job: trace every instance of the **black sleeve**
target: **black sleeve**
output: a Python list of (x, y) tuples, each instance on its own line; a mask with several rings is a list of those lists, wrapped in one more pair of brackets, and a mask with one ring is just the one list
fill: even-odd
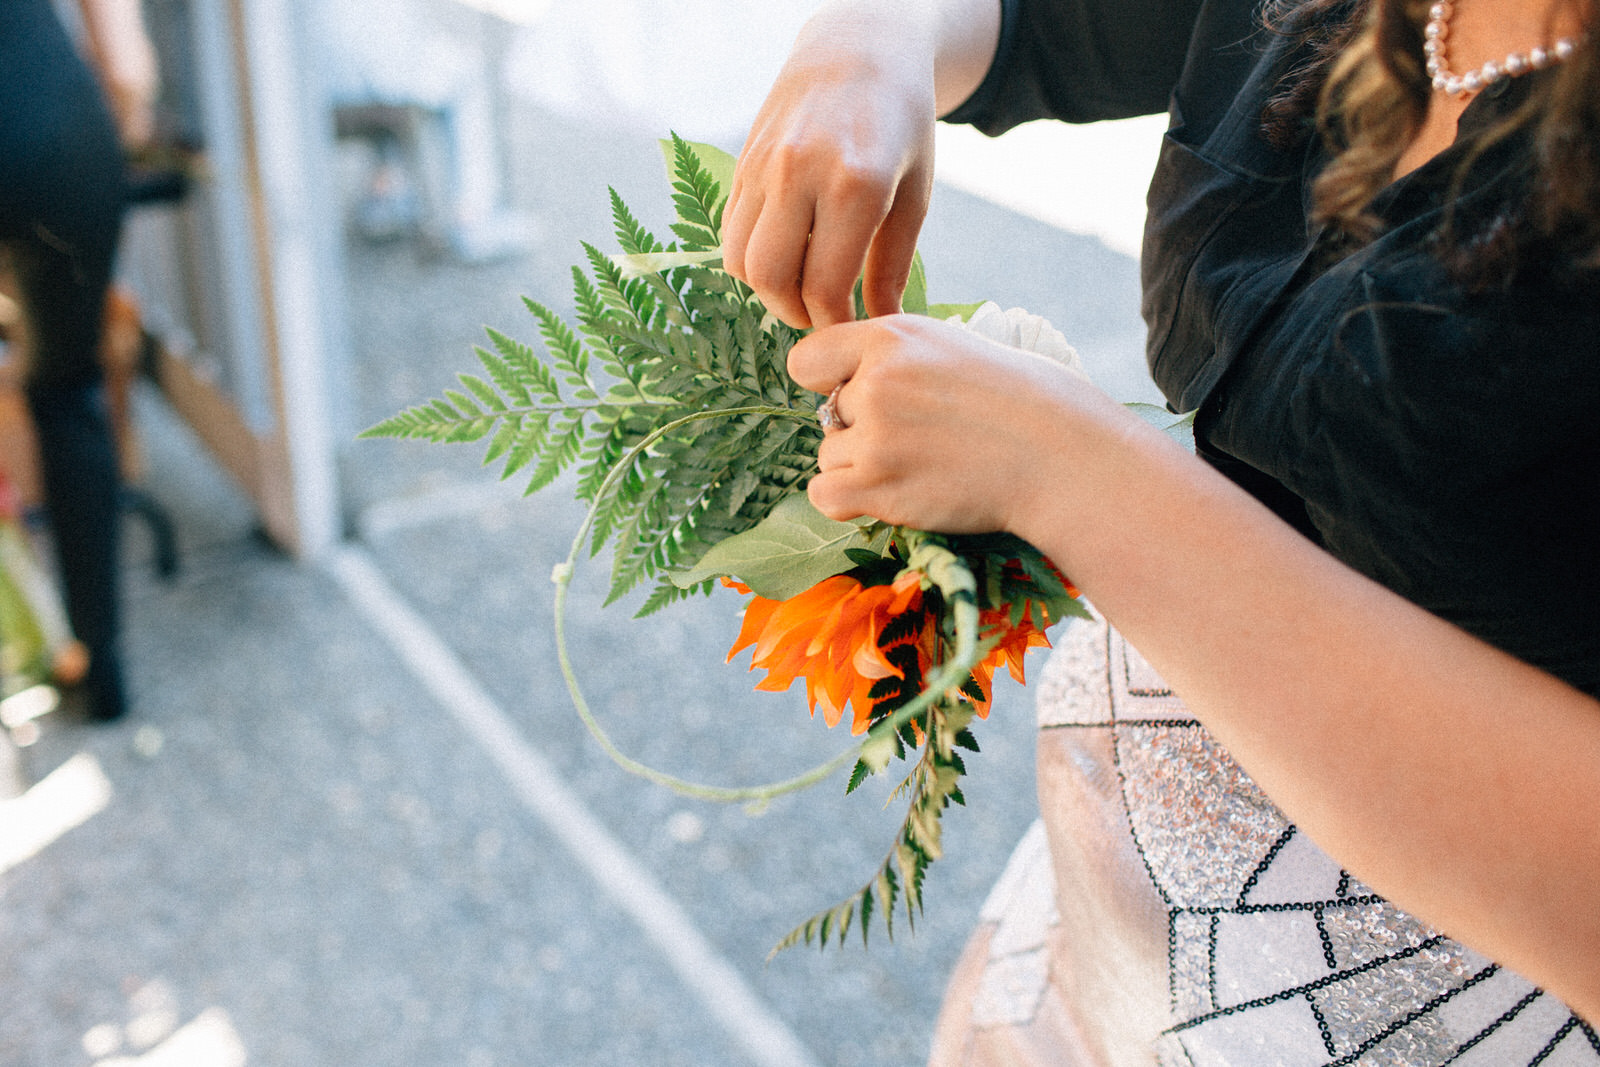
[(1080, 123), (1163, 112), (1184, 65), (1202, 0), (1003, 0), (1000, 41), (988, 74), (974, 95), (944, 119), (949, 122), (971, 124), (991, 136), (1033, 119), (1048, 118)]

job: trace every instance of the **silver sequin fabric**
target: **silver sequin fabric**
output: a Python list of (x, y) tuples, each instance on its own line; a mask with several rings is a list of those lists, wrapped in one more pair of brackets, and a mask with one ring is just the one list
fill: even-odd
[[(1600, 1067), (1600, 1038), (1560, 1002), (1386, 901), (1351, 876), (1284, 817), (1134, 649), (1101, 621), (1071, 623), (1041, 675), (1038, 707), (1041, 731), (1108, 731), (1113, 768), (1077, 767), (1084, 775), (1114, 773), (1120, 783), (1127, 829), (1144, 867), (1145, 885), (1089, 885), (1112, 901), (1157, 893), (1168, 917), (1167, 1025), (1145, 1053), (1146, 1062), (1172, 1067)], [(1069, 880), (1085, 892), (1081, 871)]]

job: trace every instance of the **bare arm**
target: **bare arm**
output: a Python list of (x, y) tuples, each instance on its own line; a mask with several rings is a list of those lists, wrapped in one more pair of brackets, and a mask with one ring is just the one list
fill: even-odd
[(917, 319), (902, 317), (823, 330), (797, 344), (789, 365), (799, 384), (824, 392), (846, 379), (838, 404), (849, 428), (826, 436), (811, 494), (821, 511), (838, 518), (863, 514), (940, 530), (1008, 529), (1033, 542), (1055, 560), (1160, 671), (1286, 814), (1349, 869), (1403, 907), (1547, 988), (1592, 1021), (1600, 1014), (1600, 704), (1558, 680), (1479, 641), (1350, 570), (1288, 528), (1247, 494), (1098, 392), (1053, 366)]
[(153, 109), (158, 87), (158, 74), (155, 50), (146, 33), (138, 0), (79, 0), (86, 35), (90, 61), (106, 95), (125, 147), (136, 148), (148, 144), (154, 133)]
[(850, 297), (855, 280), (865, 272), (865, 297), (869, 314), (897, 312), (933, 182), (933, 125), (936, 117), (957, 107), (980, 84), (995, 51), (999, 32), (999, 0), (836, 0), (821, 9), (803, 28), (745, 143), (724, 218), (724, 254), (727, 270), (748, 283), (776, 316), (800, 328), (853, 319)]

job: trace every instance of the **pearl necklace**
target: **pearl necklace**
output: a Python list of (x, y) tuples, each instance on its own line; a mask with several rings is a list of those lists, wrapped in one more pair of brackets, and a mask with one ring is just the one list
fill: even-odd
[(1517, 76), (1553, 65), (1570, 57), (1576, 49), (1576, 40), (1566, 37), (1560, 38), (1548, 49), (1535, 47), (1527, 52), (1511, 52), (1499, 61), (1490, 61), (1473, 71), (1457, 75), (1448, 68), (1446, 43), (1449, 35), (1448, 22), (1453, 12), (1451, 0), (1437, 0), (1429, 10), (1429, 19), (1424, 28), (1424, 51), (1427, 57), (1426, 69), (1431, 77), (1433, 88), (1452, 96), (1475, 92), (1503, 78)]

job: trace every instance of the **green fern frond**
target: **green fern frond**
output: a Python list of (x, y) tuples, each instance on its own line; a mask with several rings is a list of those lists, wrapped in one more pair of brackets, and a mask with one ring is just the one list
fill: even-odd
[[(592, 554), (613, 553), (607, 603), (643, 590), (642, 616), (713, 588), (710, 580), (680, 589), (668, 576), (698, 562), (712, 546), (754, 527), (814, 476), (821, 433), (813, 415), (821, 398), (797, 386), (786, 372), (787, 355), (802, 333), (774, 320), (746, 285), (724, 272), (716, 257), (732, 159), (674, 136), (669, 151), (677, 249), (656, 239), (614, 190), (609, 195), (617, 242), (626, 257), (679, 251), (707, 255), (619, 263), (590, 244), (582, 244), (584, 262), (573, 268), (574, 322), (527, 298), (543, 351), (491, 328), (477, 353), (481, 374), (464, 374), (440, 396), (394, 415), (362, 434), (446, 442), (485, 440), (484, 464), (500, 464), (502, 479), (525, 474), (529, 494), (573, 470), (579, 498), (591, 507), (586, 543)], [(847, 900), (810, 918), (779, 944), (841, 942), (858, 927), (864, 944), (877, 919), (891, 937), (897, 906), (913, 925), (921, 906), (925, 873), (942, 849), (940, 818), (949, 804), (964, 802), (958, 783), (966, 768), (955, 748), (977, 750), (969, 732), (970, 704), (946, 695), (896, 729), (878, 729), (848, 780), (847, 792), (894, 759), (909, 759), (905, 781), (894, 792), (909, 804), (893, 845), (872, 878)], [(981, 566), (965, 602), (1016, 604), (1018, 593), (1036, 594), (1053, 614), (1060, 581), (1041, 559), (1023, 552), (1020, 570)], [(903, 677), (881, 679), (871, 690), (876, 727), (915, 698), (924, 684), (916, 647), (906, 642), (884, 651)], [(940, 592), (923, 601), (938, 616), (951, 601)]]
[(686, 589), (678, 586), (670, 581), (659, 583), (636, 613), (636, 617), (646, 617), (673, 604), (697, 595), (708, 595), (712, 590), (713, 584), (710, 579), (703, 583)]
[[(658, 328), (665, 313), (650, 285), (641, 278), (628, 278), (618, 266), (591, 244), (584, 242), (582, 246), (589, 261), (592, 273), (602, 299), (611, 311), (638, 326), (647, 329)], [(596, 322), (597, 327), (605, 323), (608, 316), (603, 314)]]
[(715, 234), (709, 230), (705, 228), (684, 223), (674, 223), (671, 227), (674, 234), (680, 238), (689, 250), (700, 250), (716, 248), (719, 243)]
[(623, 252), (631, 254), (646, 254), (663, 250), (663, 246), (640, 224), (614, 188), (608, 187), (615, 232), (620, 247)]
[(515, 365), (512, 361), (478, 346), (474, 350), (481, 364), (500, 393), (510, 405), (532, 407), (536, 402), (532, 389), (538, 386), (538, 379)]
[[(950, 750), (947, 736), (964, 729), (972, 714), (965, 707), (946, 701), (936, 702), (925, 717), (927, 736), (920, 758), (900, 786), (910, 794), (907, 812), (891, 849), (870, 881), (841, 903), (809, 918), (778, 942), (771, 954), (802, 943), (825, 945), (830, 937), (841, 945), (844, 939), (840, 921), (845, 915), (859, 913), (864, 945), (868, 934), (868, 917), (875, 908), (883, 917), (886, 934), (892, 938), (894, 905), (902, 904), (908, 927), (913, 928), (922, 908), (922, 891), (928, 867), (942, 855), (941, 815), (961, 795), (957, 784), (964, 768)], [(871, 771), (863, 763), (856, 764), (846, 792), (854, 791)]]
[(720, 247), (721, 215), (725, 200), (721, 186), (710, 173), (695, 150), (688, 142), (673, 133), (674, 173), (674, 203), (678, 210), (680, 222), (686, 226), (703, 228), (709, 238), (699, 244), (705, 249)]
[[(589, 376), (589, 359), (582, 342), (560, 316), (543, 305), (525, 298), (523, 303), (538, 321), (541, 336), (558, 370), (564, 374), (569, 384), (582, 388), (593, 388)], [(559, 397), (559, 387), (555, 385), (554, 377), (528, 352), (526, 359), (531, 374), (552, 388), (550, 394), (553, 399)]]

